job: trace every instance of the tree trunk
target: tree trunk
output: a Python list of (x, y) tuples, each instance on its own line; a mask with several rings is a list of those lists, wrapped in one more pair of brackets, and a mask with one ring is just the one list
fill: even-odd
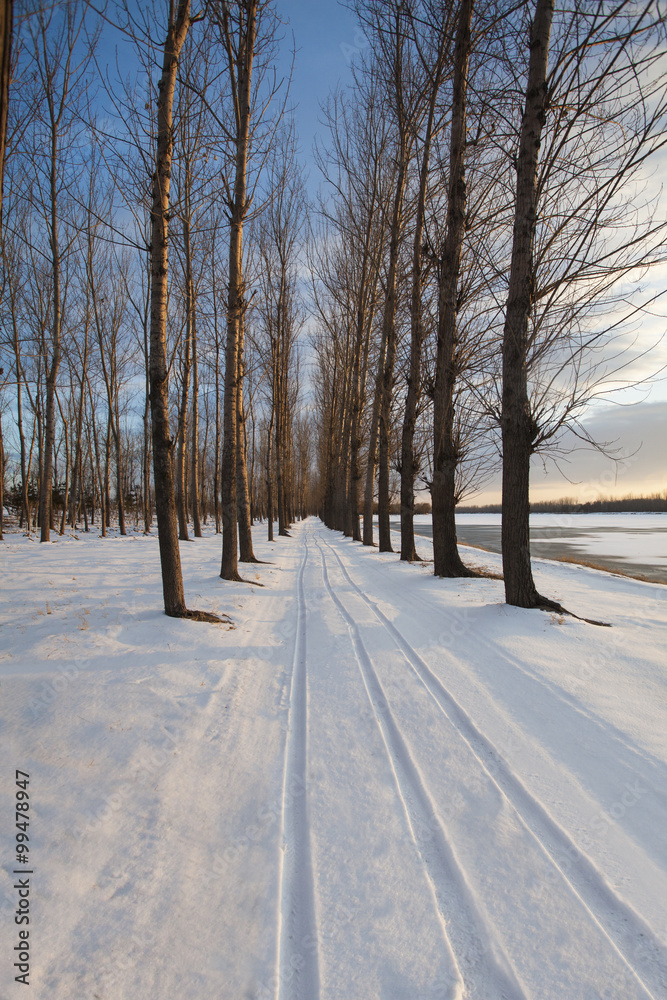
[(70, 485), (70, 453), (69, 430), (69, 423), (65, 418), (58, 394), (56, 397), (63, 427), (63, 438), (65, 446), (66, 473), (65, 480), (65, 487), (63, 497), (63, 507), (59, 533), (62, 537), (65, 531), (69, 491)]
[(222, 469), (223, 543), (220, 577), (229, 580), (239, 580), (237, 536), (237, 413), (239, 385), (239, 353), (244, 315), (247, 307), (243, 271), (243, 226), (248, 207), (246, 199), (247, 168), (251, 109), (250, 101), (257, 14), (257, 0), (247, 2), (247, 20), (240, 32), (238, 52), (235, 58), (226, 8), (222, 12), (222, 29), (228, 56), (237, 123), (234, 190), (228, 204), (230, 215), (228, 308), (227, 338), (225, 355), (224, 426)]
[(150, 367), (149, 362), (150, 340), (149, 326), (150, 308), (150, 275), (149, 273), (148, 292), (148, 298), (145, 304), (143, 315), (144, 354), (145, 366), (145, 392), (143, 418), (143, 508), (144, 534), (150, 533), (152, 523), (151, 482), (151, 418), (150, 395)]
[[(285, 505), (284, 460), (284, 428), (286, 417), (286, 389), (283, 376), (283, 355), (284, 345), (280, 344), (276, 362), (277, 372), (276, 382), (277, 388), (275, 430), (276, 487), (278, 522), (278, 536), (287, 536), (287, 519)], [(276, 339), (280, 342), (280, 327)], [(282, 316), (279, 316), (280, 324), (282, 324)]]
[(526, 369), (530, 313), (533, 300), (534, 278), (533, 253), (537, 208), (538, 157), (542, 130), (546, 119), (548, 55), (554, 0), (538, 0), (531, 32), (528, 78), (517, 165), (517, 184), (512, 255), (503, 342), (503, 377), (501, 421), (503, 456), (502, 525), (502, 553), (506, 600), (508, 604), (526, 608), (544, 606), (550, 604), (536, 590), (531, 571), (529, 528), (529, 484), (530, 458), (537, 429), (529, 404)]
[(414, 496), (415, 480), (420, 464), (414, 450), (414, 437), (421, 394), (422, 366), (422, 351), (424, 336), (422, 309), (422, 249), (425, 215), (425, 206), (436, 103), (440, 88), (446, 43), (446, 35), (443, 29), (437, 62), (431, 87), (428, 115), (421, 164), (413, 246), (412, 282), (410, 311), (411, 325), (410, 362), (401, 441), (401, 561), (417, 561), (419, 557), (416, 551), (414, 533)]
[[(117, 408), (114, 417), (113, 429), (116, 459), (116, 485), (118, 512), (119, 530), (120, 536), (126, 536), (126, 531), (124, 504), (122, 470), (123, 466), (122, 444), (119, 423), (119, 414)], [(116, 385), (116, 393), (115, 398), (117, 407), (117, 396), (118, 388)]]
[[(91, 411), (91, 423), (94, 446), (95, 458), (95, 466), (93, 469), (93, 453), (91, 448), (91, 475), (94, 485), (96, 477), (97, 479), (100, 496), (100, 519), (101, 533), (102, 537), (106, 537), (106, 531), (107, 521), (105, 505), (104, 486), (100, 447), (91, 386), (87, 377), (87, 381)], [(92, 520), (94, 524), (94, 507), (93, 505)]]
[(363, 544), (371, 546), (374, 544), (373, 537), (373, 506), (377, 460), (377, 450), (382, 375), (386, 350), (386, 340), (384, 327), (383, 329), (379, 355), (372, 410), (366, 472), (363, 527)]
[(471, 28), (474, 0), (462, 0), (459, 11), (454, 59), (454, 66), (447, 229), (440, 265), (438, 305), (438, 334), (434, 402), (433, 480), (431, 485), (434, 564), (434, 574), (443, 578), (473, 575), (462, 563), (458, 551), (455, 521), (456, 489), (456, 469), (461, 455), (454, 425), (454, 394), (458, 370), (457, 347), (458, 343), (457, 330), (458, 290), (461, 258), (466, 222), (467, 198), (465, 173), (467, 80), (471, 41)]
[[(274, 424), (275, 408), (275, 403), (272, 402), (270, 420), (267, 436), (266, 461), (266, 478), (267, 502), (268, 541), (274, 541), (273, 520), (273, 485), (271, 465), (272, 458), (271, 447)], [(275, 399), (275, 393), (272, 398)]]
[(46, 414), (43, 447), (43, 460), (40, 499), (40, 542), (49, 542), (52, 516), (53, 452), (55, 444), (55, 407), (56, 383), (61, 354), (61, 288), (60, 255), (58, 228), (58, 134), (52, 111), (52, 102), (49, 101), (51, 116), (50, 193), (50, 227), (51, 275), (53, 292), (51, 333), (52, 337), (52, 352), (46, 380)]
[(392, 552), (389, 508), (390, 438), (391, 411), (393, 390), (394, 368), (396, 353), (396, 329), (395, 322), (397, 269), (402, 221), (404, 192), (407, 173), (407, 155), (406, 140), (402, 140), (399, 152), (399, 165), (392, 217), (389, 252), (389, 264), (383, 322), (383, 339), (386, 345), (381, 379), (379, 417), (378, 492), (378, 521), (379, 551)]
[(215, 333), (215, 415), (214, 458), (214, 505), (216, 533), (221, 533), (220, 487), (220, 343), (218, 333), (217, 310), (217, 300), (215, 284), (215, 270), (214, 268), (213, 291), (214, 325)]
[(243, 395), (243, 323), (241, 323), (241, 333), (237, 395), (237, 443), (236, 466), (239, 539), (239, 561), (253, 563), (257, 562), (253, 549), (250, 503), (247, 470), (247, 451), (245, 429), (245, 415)]
[(142, 453), (143, 473), (143, 508), (144, 534), (149, 534), (151, 529), (152, 517), (151, 486), (151, 464), (150, 460), (151, 442), (150, 399), (147, 391), (144, 404), (143, 425), (143, 449)]
[[(179, 539), (189, 541), (187, 522), (187, 486), (186, 479), (187, 457), (186, 457), (189, 385), (191, 365), (191, 313), (188, 307), (186, 318), (186, 329), (184, 349), (182, 364), (182, 375), (181, 398), (179, 411), (176, 465), (176, 500), (179, 529)], [(186, 290), (186, 300), (188, 295)]]
[(77, 409), (76, 426), (75, 457), (73, 467), (70, 509), (70, 525), (74, 531), (76, 528), (78, 512), (80, 505), (82, 455), (83, 443), (82, 439), (83, 431), (84, 385), (84, 376), (87, 360), (87, 328), (84, 343), (84, 352), (82, 360), (83, 370), (81, 377), (79, 401)]
[(19, 521), (19, 527), (23, 527), (25, 521), (26, 530), (30, 533), (30, 515), (28, 494), (29, 468), (27, 468), (25, 435), (23, 425), (22, 399), (23, 379), (23, 371), (20, 359), (20, 342), (19, 338), (14, 294), (11, 285), (9, 290), (12, 314), (12, 344), (15, 356), (16, 384), (17, 426), (19, 435), (22, 503)]
[(103, 486), (106, 528), (111, 528), (110, 478), (111, 446), (111, 423), (109, 418), (107, 421), (107, 428), (105, 442), (104, 467), (104, 481)]
[[(198, 400), (199, 390), (196, 326), (194, 304), (194, 295), (191, 290), (192, 308), (191, 332), (192, 342), (192, 410), (191, 455), (191, 493), (194, 534), (196, 538), (202, 538), (200, 514), (199, 477), (199, 442), (198, 438), (199, 420)], [(192, 286), (192, 278), (190, 274), (190, 283)]]
[(186, 614), (181, 567), (175, 503), (171, 437), (169, 423), (168, 378), (166, 347), (167, 294), (168, 282), (168, 231), (169, 197), (173, 139), (172, 126), (173, 102), (179, 57), (189, 26), (190, 0), (179, 0), (176, 20), (169, 27), (164, 49), (162, 75), (158, 85), (157, 149), (151, 208), (151, 315), (150, 338), (150, 382), (156, 507), (165, 612), (168, 616), (181, 617)]

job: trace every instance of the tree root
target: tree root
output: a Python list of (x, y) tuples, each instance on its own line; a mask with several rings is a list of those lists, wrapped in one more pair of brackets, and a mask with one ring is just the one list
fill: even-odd
[(455, 569), (439, 574), (435, 574), (441, 579), (477, 578), (485, 577), (487, 574), (481, 572), (468, 567), (461, 563), (461, 565)]
[(579, 616), (565, 608), (557, 602), (537, 594), (537, 602), (530, 606), (536, 609), (551, 612), (556, 612), (599, 627), (612, 627), (611, 623), (600, 621)]
[(185, 612), (179, 615), (175, 616), (184, 619), (209, 623), (225, 623), (232, 624), (232, 620), (226, 615), (221, 617), (212, 613), (204, 611), (186, 609)]

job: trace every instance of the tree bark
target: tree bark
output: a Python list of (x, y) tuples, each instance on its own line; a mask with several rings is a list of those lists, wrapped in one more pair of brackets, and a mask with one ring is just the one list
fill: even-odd
[(273, 518), (273, 496), (271, 463), (272, 459), (271, 450), (275, 411), (275, 405), (272, 401), (270, 420), (267, 435), (266, 462), (266, 479), (267, 503), (268, 541), (274, 541)]
[(69, 436), (69, 421), (65, 418), (59, 396), (57, 394), (57, 401), (63, 427), (63, 439), (65, 447), (65, 486), (63, 496), (63, 507), (59, 533), (62, 537), (65, 531), (70, 483), (71, 452)]
[(459, 274), (466, 221), (467, 197), (465, 172), (467, 79), (471, 44), (471, 28), (474, 0), (462, 0), (460, 5), (454, 59), (454, 67), (447, 227), (444, 247), (440, 262), (438, 306), (438, 334), (434, 399), (433, 477), (431, 488), (434, 562), (434, 575), (442, 577), (468, 576), (473, 574), (463, 565), (458, 552), (455, 519), (456, 491), (456, 469), (461, 455), (454, 427), (454, 392), (458, 373), (457, 348), (458, 344), (457, 323)]
[(414, 529), (414, 488), (419, 462), (414, 451), (414, 437), (421, 390), (421, 361), (424, 332), (422, 314), (422, 249), (425, 215), (425, 205), (436, 102), (440, 86), (444, 48), (443, 38), (432, 85), (421, 165), (413, 247), (411, 302), (410, 312), (411, 322), (410, 361), (401, 442), (401, 561), (414, 561), (419, 559), (415, 546)]
[(408, 155), (406, 139), (402, 137), (399, 152), (399, 161), (390, 235), (389, 254), (389, 263), (383, 321), (383, 339), (386, 345), (380, 387), (378, 475), (378, 530), (379, 552), (392, 552), (389, 508), (390, 436), (391, 410), (393, 390), (394, 367), (396, 354), (396, 327), (395, 323), (397, 291), (396, 287), (399, 249), (403, 218), (403, 203), (407, 171), (407, 161)]
[(531, 410), (528, 394), (526, 365), (528, 346), (530, 312), (533, 303), (534, 279), (533, 251), (537, 210), (538, 158), (547, 105), (547, 71), (550, 34), (555, 0), (537, 0), (531, 32), (528, 78), (517, 163), (517, 182), (512, 255), (503, 340), (503, 377), (501, 422), (503, 457), (502, 511), (502, 553), (506, 603), (525, 608), (548, 606), (549, 602), (538, 594), (532, 577), (529, 530), (529, 483), (530, 461), (537, 429)]
[(215, 269), (214, 267), (213, 288), (213, 299), (215, 342), (215, 424), (214, 447), (214, 506), (216, 533), (221, 533), (220, 487), (220, 343), (218, 327), (217, 298), (215, 280)]
[(174, 490), (172, 447), (169, 422), (168, 381), (166, 338), (168, 272), (168, 230), (169, 198), (173, 142), (172, 129), (173, 103), (179, 57), (190, 23), (190, 0), (179, 0), (176, 18), (169, 26), (165, 43), (161, 78), (158, 85), (157, 150), (151, 213), (151, 315), (150, 338), (150, 382), (156, 505), (165, 613), (173, 618), (186, 615), (179, 546)]
[(363, 544), (369, 546), (374, 545), (373, 534), (373, 507), (377, 462), (377, 445), (378, 441), (380, 402), (382, 387), (382, 375), (386, 350), (386, 335), (383, 327), (375, 384), (371, 420), (366, 472), (363, 525)]
[(238, 383), (237, 390), (237, 444), (236, 467), (239, 538), (239, 561), (253, 563), (258, 562), (253, 552), (250, 501), (247, 471), (247, 450), (245, 430), (245, 415), (243, 393), (243, 334), (241, 334)]
[(53, 451), (55, 444), (55, 406), (56, 384), (61, 354), (61, 324), (62, 316), (60, 258), (58, 226), (58, 190), (57, 186), (58, 150), (58, 130), (53, 103), (53, 94), (49, 91), (48, 97), (51, 126), (50, 177), (50, 227), (49, 238), (51, 254), (51, 277), (53, 294), (51, 334), (52, 338), (52, 352), (46, 379), (46, 402), (42, 474), (40, 496), (40, 542), (49, 542), (52, 515), (53, 461)]
[(199, 399), (199, 383), (195, 313), (193, 304), (192, 317), (192, 420), (191, 443), (191, 488), (193, 523), (195, 538), (202, 538), (202, 532), (200, 514), (199, 476), (199, 409), (198, 405)]
[(222, 33), (227, 52), (236, 119), (236, 141), (234, 190), (228, 206), (230, 215), (228, 309), (227, 337), (225, 355), (224, 424), (222, 470), (223, 545), (220, 577), (229, 580), (239, 580), (238, 567), (237, 522), (237, 415), (239, 383), (239, 350), (241, 338), (241, 326), (247, 306), (243, 270), (243, 226), (248, 207), (246, 197), (247, 169), (251, 106), (250, 101), (256, 30), (257, 0), (249, 0), (244, 5), (248, 18), (240, 25), (238, 53), (234, 54), (227, 4), (222, 5)]
[(187, 485), (186, 481), (187, 459), (186, 453), (187, 449), (188, 405), (191, 362), (192, 329), (191, 322), (191, 291), (188, 280), (186, 263), (186, 318), (185, 341), (183, 348), (181, 398), (179, 411), (177, 449), (176, 456), (176, 500), (180, 540), (189, 541), (187, 523)]

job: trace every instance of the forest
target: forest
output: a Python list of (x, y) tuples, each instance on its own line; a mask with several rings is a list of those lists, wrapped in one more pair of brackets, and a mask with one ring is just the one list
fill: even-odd
[(0, 359), (0, 538), (6, 511), (43, 542), (65, 531), (158, 530), (166, 614), (192, 617), (184, 602), (179, 542), (200, 537), (207, 521), (222, 535), (221, 578), (239, 580), (239, 565), (255, 562), (251, 529), (284, 536), (293, 522), (311, 513), (358, 542), (392, 552), (390, 512), (400, 510), (400, 559), (417, 561), (412, 518), (426, 499), (432, 505), (434, 574), (440, 578), (475, 575), (459, 556), (454, 513), (501, 467), (503, 568), (506, 601), (521, 607), (558, 607), (533, 584), (528, 533), (530, 457), (554, 450), (567, 429), (592, 446), (582, 421), (588, 405), (644, 378), (655, 343), (640, 333), (643, 319), (660, 313), (662, 292), (651, 270), (667, 260), (665, 201), (658, 181), (667, 139), (667, 45), (663, 2), (515, 0), (352, 0), (365, 43), (355, 55), (351, 83), (332, 92), (322, 105), (323, 127), (314, 150), (320, 193), (310, 199), (288, 66), (299, 58), (290, 32), (289, 5), (273, 0), (116, 0), (112, 2), (3, 0)]

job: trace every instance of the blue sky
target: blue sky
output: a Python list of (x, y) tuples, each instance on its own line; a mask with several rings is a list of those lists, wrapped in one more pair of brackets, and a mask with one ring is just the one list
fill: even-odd
[(291, 103), (296, 109), (296, 119), (302, 157), (309, 173), (309, 186), (311, 191), (316, 190), (319, 182), (317, 171), (312, 161), (312, 148), (315, 137), (319, 130), (320, 105), (339, 82), (344, 84), (350, 81), (350, 62), (355, 52), (364, 41), (352, 12), (334, 0), (318, 0), (311, 2), (304, 0), (283, 0), (278, 5), (279, 13), (286, 21), (281, 49), (282, 68), (287, 72), (291, 55), (293, 33), (296, 53), (291, 91)]

